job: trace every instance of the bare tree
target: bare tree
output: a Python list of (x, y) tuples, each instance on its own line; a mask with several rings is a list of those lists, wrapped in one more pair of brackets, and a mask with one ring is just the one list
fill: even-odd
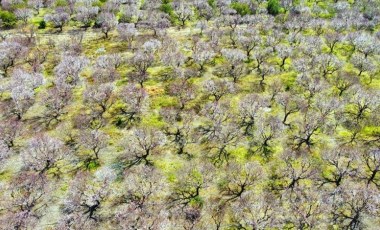
[(120, 38), (122, 41), (126, 41), (128, 45), (128, 48), (131, 48), (133, 42), (138, 34), (138, 30), (136, 28), (134, 23), (122, 23), (117, 26), (117, 30)]
[(191, 5), (183, 1), (176, 1), (173, 3), (174, 7), (173, 6), (175, 15), (181, 23), (181, 26), (184, 27), (187, 20), (188, 21), (192, 17), (194, 13)]
[(321, 185), (329, 184), (333, 184), (335, 187), (339, 187), (345, 180), (350, 178), (356, 175), (357, 171), (357, 167), (355, 165), (358, 156), (357, 151), (343, 147), (338, 147), (334, 149), (326, 150), (323, 154), (323, 159), (327, 165), (325, 166), (330, 166), (328, 171), (323, 171), (321, 177), (322, 175), (322, 181)]
[(238, 163), (232, 163), (226, 166), (225, 176), (221, 179), (219, 187), (222, 196), (225, 197), (225, 201), (228, 202), (234, 201), (237, 199), (244, 199), (244, 193), (248, 193), (251, 192), (253, 186), (258, 183), (258, 181), (262, 180), (264, 176), (260, 164), (256, 162), (251, 162), (241, 165)]
[(86, 167), (88, 167), (91, 162), (95, 160), (96, 161), (100, 160), (99, 159), (99, 155), (101, 151), (102, 150), (108, 146), (109, 137), (107, 134), (100, 130), (85, 130), (87, 131), (81, 133), (80, 139), (80, 143), (85, 149), (90, 150), (91, 156), (87, 157), (85, 160)]
[(214, 58), (215, 54), (208, 43), (205, 43), (200, 41), (195, 44), (194, 45), (192, 57), (195, 63), (199, 65), (200, 66), (200, 70), (203, 71), (204, 67), (205, 64), (210, 61)]
[(359, 174), (358, 177), (366, 181), (366, 182), (369, 186), (372, 183), (378, 187), (379, 189), (380, 183), (379, 185), (380, 165), (380, 151), (377, 149), (371, 149), (367, 150), (361, 151), (360, 157), (361, 165), (365, 166), (363, 167), (359, 167), (358, 170)]
[(130, 61), (130, 64), (134, 67), (135, 71), (130, 76), (131, 80), (140, 84), (141, 88), (143, 88), (145, 80), (146, 82), (148, 78), (148, 76), (147, 69), (153, 65), (154, 60), (154, 56), (152, 53), (139, 50), (141, 51), (137, 51)]
[(233, 83), (223, 80), (207, 80), (204, 84), (204, 90), (209, 94), (207, 95), (213, 96), (215, 102), (218, 102), (223, 96), (227, 94), (232, 93), (235, 91), (235, 87), (234, 87)]
[(143, 165), (129, 169), (125, 174), (122, 187), (121, 196), (116, 201), (118, 206), (115, 215), (116, 224), (122, 228), (129, 228), (133, 226), (140, 229), (158, 228), (165, 227), (167, 223), (167, 212), (164, 205), (162, 192), (166, 191), (166, 184), (162, 177), (161, 173), (157, 170), (151, 167)]
[(69, 191), (66, 199), (65, 199), (61, 208), (61, 212), (64, 214), (58, 223), (59, 229), (64, 229), (68, 227), (83, 228), (88, 228), (96, 226), (100, 222), (102, 221), (100, 212), (106, 199), (110, 192), (108, 186), (112, 183), (116, 176), (112, 170), (106, 168), (94, 176), (90, 176), (88, 172), (78, 172), (70, 184)]
[(40, 219), (44, 214), (43, 210), (49, 202), (47, 195), (49, 191), (49, 188), (45, 177), (32, 172), (22, 172), (17, 174), (2, 195), (2, 208), (0, 218), (0, 222), (4, 228), (8, 229), (11, 228), (19, 229), (28, 228), (35, 228)]
[(135, 86), (131, 85), (130, 86), (124, 87), (121, 91), (118, 96), (123, 103), (123, 104), (119, 109), (122, 116), (126, 116), (127, 121), (126, 122), (130, 124), (131, 123), (135, 121), (138, 121), (142, 118), (140, 117), (146, 109), (149, 103), (148, 99), (148, 95), (146, 91), (142, 88), (139, 88)]
[(64, 144), (59, 140), (44, 134), (40, 134), (35, 137), (29, 140), (26, 146), (22, 149), (23, 156), (23, 160), (24, 164), (27, 169), (35, 171), (41, 174), (47, 173), (51, 169), (58, 168), (58, 162), (69, 155), (69, 151), (65, 148)]
[(98, 17), (96, 23), (99, 27), (107, 40), (109, 33), (110, 32), (117, 26), (118, 22), (116, 17), (113, 13), (107, 12), (102, 12)]
[(92, 22), (94, 21), (99, 11), (99, 7), (95, 6), (88, 5), (84, 6), (80, 6), (76, 8), (76, 14), (75, 19), (83, 24), (83, 27), (86, 28), (90, 27)]
[[(151, 156), (160, 153), (160, 147), (165, 144), (166, 140), (164, 135), (162, 132), (149, 128), (136, 128), (131, 131), (130, 136), (126, 139), (122, 143), (124, 150), (123, 157), (122, 155), (122, 160), (125, 160), (127, 164), (127, 167), (131, 167), (142, 163), (146, 165), (153, 165), (152, 161)], [(130, 145), (130, 143), (136, 143), (136, 145)]]
[(111, 84), (102, 84), (100, 85), (87, 87), (87, 88), (83, 94), (83, 101), (87, 107), (88, 107), (92, 110), (94, 114), (99, 114), (99, 116), (101, 116), (111, 107), (114, 102), (113, 92), (114, 88), (115, 87)]
[(58, 85), (62, 85), (75, 86), (78, 84), (79, 80), (79, 75), (84, 68), (89, 64), (89, 60), (87, 58), (80, 56), (81, 57), (68, 56), (64, 56), (60, 62), (55, 68), (55, 73), (57, 77), (58, 78), (54, 81)]
[(1, 49), (0, 56), (0, 68), (3, 72), (5, 76), (7, 76), (8, 70), (16, 64), (16, 60), (20, 57), (21, 57), (26, 53), (27, 49), (26, 47), (25, 47), (21, 44), (17, 42), (8, 41), (4, 41), (0, 43), (0, 51)]
[(62, 32), (64, 26), (70, 19), (70, 14), (66, 12), (65, 8), (59, 7), (57, 7), (54, 12), (55, 13), (49, 14), (47, 14), (44, 19), (48, 22), (52, 22), (54, 26), (54, 27), (59, 28), (59, 32)]

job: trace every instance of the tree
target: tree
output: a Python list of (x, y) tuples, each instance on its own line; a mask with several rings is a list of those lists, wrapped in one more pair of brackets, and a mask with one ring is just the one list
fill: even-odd
[(235, 87), (234, 87), (233, 83), (223, 80), (211, 80), (213, 79), (205, 81), (203, 87), (205, 91), (206, 91), (208, 95), (213, 96), (215, 102), (218, 102), (224, 95), (232, 93), (235, 91)]
[(214, 14), (212, 6), (209, 4), (205, 2), (199, 1), (200, 2), (195, 2), (195, 6), (199, 17), (203, 18), (207, 21), (208, 21), (212, 18)]
[(202, 173), (208, 169), (199, 169), (196, 167), (187, 166), (177, 171), (177, 180), (172, 184), (171, 193), (168, 198), (169, 204), (169, 208), (173, 208), (177, 206), (183, 209), (193, 205), (197, 205), (200, 200), (200, 193), (201, 189), (205, 188), (208, 178)]
[(165, 33), (165, 29), (169, 27), (171, 25), (170, 20), (169, 20), (167, 15), (166, 14), (154, 12), (148, 16), (146, 20), (143, 20), (138, 23), (139, 26), (151, 29), (154, 33), (154, 36), (157, 36), (159, 32), (160, 34)]
[(43, 66), (42, 66), (45, 62), (47, 58), (48, 53), (47, 50), (45, 50), (37, 48), (37, 49), (30, 51), (28, 55), (25, 59), (25, 61), (29, 64), (33, 71), (34, 72), (39, 72), (42, 70)]
[(253, 135), (258, 116), (260, 111), (265, 109), (265, 108), (269, 107), (269, 103), (268, 98), (262, 96), (258, 94), (249, 94), (242, 98), (239, 104), (239, 114), (238, 114), (240, 122), (240, 126), (244, 129), (244, 135)]
[(380, 162), (380, 153), (378, 149), (368, 149), (370, 150), (365, 150), (360, 152), (360, 156), (359, 159), (361, 163), (364, 167), (359, 167), (358, 169), (358, 173), (359, 173), (358, 177), (363, 180), (367, 183), (367, 185), (373, 184), (377, 187), (379, 188)]
[(237, 37), (239, 45), (245, 50), (246, 54), (247, 60), (250, 61), (251, 53), (255, 47), (259, 46), (262, 42), (262, 39), (257, 32), (258, 31), (245, 29), (241, 29), (237, 31), (238, 39)]
[(226, 72), (224, 75), (232, 77), (234, 83), (237, 83), (238, 80), (245, 75), (245, 68), (243, 62), (246, 58), (246, 56), (241, 50), (235, 49), (222, 49), (221, 52), (227, 61), (228, 65)]
[(326, 221), (323, 216), (323, 213), (329, 212), (330, 208), (328, 204), (323, 203), (323, 192), (322, 194), (312, 189), (308, 188), (299, 188), (292, 191), (286, 191), (282, 198), (286, 200), (286, 202), (283, 202), (280, 212), (283, 211), (285, 218), (280, 218), (280, 226), (290, 226), (301, 229), (304, 228), (321, 228), (326, 227)]
[[(78, 31), (78, 32), (70, 34), (69, 39), (64, 41), (65, 42), (61, 43), (60, 48), (62, 49), (61, 51), (64, 55), (65, 56), (77, 56), (79, 57), (83, 51), (83, 45), (84, 33), (80, 31)], [(55, 45), (53, 41), (49, 41), (49, 47), (54, 48)], [(81, 60), (81, 58), (77, 58), (80, 60)]]
[(92, 156), (91, 156), (85, 160), (86, 167), (90, 166), (89, 165), (93, 160), (98, 161), (99, 159), (99, 155), (100, 151), (108, 146), (109, 136), (102, 131), (100, 130), (85, 130), (87, 131), (81, 133), (80, 140), (81, 145), (86, 149), (90, 150)]
[(348, 72), (340, 71), (332, 80), (332, 84), (337, 88), (339, 93), (337, 94), (341, 97), (343, 94), (345, 92), (355, 85), (359, 84), (359, 80), (357, 76), (355, 74)]
[(43, 84), (44, 80), (42, 74), (36, 73), (28, 73), (21, 69), (13, 70), (10, 86), (10, 90), (12, 102), (12, 109), (11, 113), (15, 114), (20, 120), (26, 112), (34, 103), (35, 98), (35, 94), (34, 89), (38, 87)]
[(320, 77), (318, 76), (314, 76), (310, 74), (301, 74), (297, 77), (296, 81), (300, 86), (300, 93), (303, 93), (304, 98), (307, 99), (307, 106), (309, 107), (316, 95), (317, 95), (324, 91), (328, 86), (326, 81)]
[(0, 121), (0, 141), (1, 143), (6, 145), (8, 149), (13, 149), (11, 148), (15, 147), (15, 142), (16, 138), (20, 135), (21, 127), (21, 123), (18, 119), (10, 118), (9, 119), (5, 119)]
[(21, 8), (23, 9), (17, 9), (15, 12), (15, 14), (18, 19), (23, 21), (25, 25), (26, 24), (27, 24), (28, 19), (31, 18), (33, 14), (31, 10), (26, 8)]
[(265, 63), (269, 56), (269, 55), (271, 52), (270, 48), (263, 49), (259, 47), (257, 47), (254, 49), (254, 53), (253, 58), (256, 62), (256, 64), (254, 68), (255, 69), (260, 73), (262, 71), (261, 68), (263, 63)]
[(278, 94), (277, 101), (278, 104), (283, 108), (284, 116), (282, 120), (282, 123), (285, 125), (289, 126), (291, 124), (287, 123), (287, 122), (289, 115), (290, 115), (304, 109), (306, 106), (306, 104), (302, 97), (293, 96), (293, 95), (287, 92), (283, 92), (283, 93)]
[[(136, 128), (131, 131), (129, 136), (124, 140), (122, 144), (124, 149), (124, 153), (121, 159), (127, 163), (127, 167), (131, 167), (142, 163), (146, 165), (153, 165), (152, 161), (151, 156), (160, 153), (160, 147), (164, 145), (166, 141), (165, 137), (163, 133), (157, 130), (150, 128)], [(131, 145), (131, 143), (136, 143), (136, 145)]]
[(140, 50), (136, 52), (136, 53), (130, 60), (131, 65), (134, 69), (134, 73), (131, 74), (130, 77), (133, 82), (136, 82), (140, 84), (141, 88), (145, 87), (144, 86), (144, 82), (148, 80), (148, 76), (147, 69), (152, 66), (154, 61), (154, 57), (153, 53), (150, 52), (146, 52), (142, 50)]
[[(3, 142), (5, 141), (0, 140), (0, 166), (5, 169), (5, 165), (7, 160), (12, 153), (12, 150), (8, 147), (6, 143)], [(1, 170), (0, 172), (2, 172)]]
[(379, 51), (378, 44), (378, 40), (375, 40), (373, 36), (367, 33), (360, 33), (353, 38), (352, 44), (354, 47), (354, 51), (357, 51), (363, 54), (365, 58), (369, 57), (369, 56), (374, 54), (378, 54), (380, 50)]
[(225, 33), (227, 34), (233, 48), (236, 48), (236, 45), (238, 37), (236, 31), (238, 27), (242, 22), (242, 17), (238, 14), (233, 14), (231, 15), (226, 15), (222, 18), (222, 22), (227, 26), (229, 27), (229, 30), (226, 30)]
[(92, 110), (94, 114), (98, 114), (98, 116), (103, 116), (103, 115), (110, 107), (114, 103), (113, 94), (114, 86), (111, 84), (102, 84), (100, 85), (92, 86), (88, 86), (83, 94), (83, 100), (84, 104)]
[(54, 81), (58, 85), (66, 85), (72, 87), (77, 85), (79, 81), (79, 75), (84, 68), (89, 64), (89, 60), (86, 58), (82, 56), (77, 57), (71, 56), (64, 56), (60, 62), (55, 68), (54, 70), (57, 77), (58, 78)]
[(17, 18), (15, 14), (9, 11), (4, 10), (0, 10), (0, 27), (2, 27), (6, 29), (10, 29), (14, 27), (15, 26), (17, 22)]
[(195, 86), (187, 81), (185, 80), (179, 80), (171, 83), (168, 88), (168, 94), (176, 98), (178, 102), (179, 109), (181, 110), (185, 109), (186, 104), (190, 101), (195, 98)]
[(282, 45), (280, 45), (276, 47), (277, 55), (281, 60), (279, 63), (279, 65), (280, 69), (284, 71), (285, 69), (285, 65), (287, 60), (291, 57), (292, 53), (293, 52), (291, 47), (286, 46)]
[(166, 187), (167, 185), (160, 172), (152, 167), (142, 165), (130, 169), (125, 173), (121, 194), (116, 201), (118, 205), (114, 217), (118, 226), (122, 228), (127, 229), (133, 226), (140, 229), (153, 228), (159, 228), (167, 226), (167, 212), (164, 206), (164, 198), (162, 193), (166, 191)]
[[(228, 129), (231, 128), (237, 133), (240, 131), (232, 126), (233, 123), (235, 123), (235, 118), (234, 114), (230, 113), (229, 110), (231, 107), (230, 101), (226, 100), (228, 101), (215, 103), (216, 102), (210, 102), (204, 105), (204, 106), (200, 112), (201, 117), (200, 115), (199, 119), (204, 118), (204, 122), (196, 128), (197, 134), (202, 136), (194, 136), (197, 138), (203, 143), (207, 143), (207, 141), (214, 140), (220, 140), (219, 136), (220, 132), (225, 131), (228, 133)], [(222, 130), (222, 124), (226, 124), (225, 130)], [(231, 125), (229, 127), (227, 122), (231, 122)], [(234, 140), (236, 136), (233, 136), (232, 140)]]
[(108, 168), (100, 171), (92, 177), (88, 172), (78, 172), (70, 184), (68, 193), (61, 208), (62, 216), (58, 223), (59, 229), (67, 229), (68, 227), (81, 228), (88, 228), (96, 226), (102, 220), (100, 211), (103, 207), (105, 201), (110, 192), (109, 185), (115, 180), (116, 176), (114, 172)]
[(365, 118), (371, 110), (379, 104), (379, 96), (376, 94), (371, 94), (360, 88), (356, 88), (350, 101), (350, 104), (353, 106), (345, 113), (351, 117), (357, 121), (355, 122), (357, 122)]
[(348, 182), (339, 189), (335, 196), (333, 196), (329, 201), (333, 201), (332, 216), (332, 221), (336, 224), (342, 228), (351, 229), (364, 228), (366, 227), (364, 219), (365, 215), (371, 215), (375, 212), (377, 203), (376, 195), (377, 191), (370, 187), (366, 187), (359, 183)]
[(211, 127), (202, 127), (201, 132), (202, 130), (204, 137), (203, 142), (209, 141), (205, 147), (206, 157), (209, 158), (214, 165), (221, 165), (225, 163), (228, 164), (231, 157), (231, 150), (238, 145), (238, 141), (241, 137), (241, 130), (232, 123), (229, 122), (224, 125), (219, 124), (214, 121)]
[(21, 44), (17, 42), (8, 41), (4, 41), (0, 43), (0, 68), (3, 72), (5, 76), (7, 76), (9, 68), (13, 67), (16, 63), (16, 60), (20, 57), (21, 57), (27, 52), (27, 48), (25, 47)]
[(297, 122), (297, 127), (299, 127), (296, 134), (295, 133), (292, 138), (294, 142), (294, 149), (297, 151), (301, 150), (301, 146), (305, 145), (309, 151), (314, 144), (313, 138), (316, 134), (317, 136), (317, 131), (323, 126), (325, 121), (324, 117), (321, 117), (317, 114), (315, 114), (311, 112), (305, 114), (305, 118)]
[(229, 211), (225, 214), (231, 217), (231, 226), (239, 228), (239, 227), (255, 229), (264, 229), (270, 226), (274, 226), (278, 224), (279, 220), (275, 213), (279, 212), (281, 208), (281, 205), (278, 201), (274, 195), (265, 191), (261, 191), (256, 194), (252, 192), (246, 195), (242, 198), (237, 200), (230, 205), (229, 210), (226, 208)]
[(232, 3), (231, 3), (230, 7), (235, 10), (236, 10), (236, 11), (239, 15), (243, 16), (247, 15), (252, 14), (251, 10), (248, 4), (246, 3), (234, 2)]
[(119, 77), (119, 74), (117, 70), (123, 63), (124, 65), (124, 58), (122, 58), (120, 54), (111, 54), (107, 55), (102, 55), (98, 57), (96, 61), (94, 66), (94, 70), (92, 76), (93, 79), (96, 84), (101, 84), (108, 83), (112, 82)]
[(0, 222), (5, 229), (14, 228), (18, 229), (27, 228), (35, 228), (39, 220), (43, 215), (45, 213), (42, 212), (49, 202), (47, 195), (50, 189), (45, 177), (33, 172), (27, 172), (23, 171), (15, 176), (2, 195), (2, 206)]
[(232, 163), (226, 166), (225, 175), (220, 180), (219, 185), (219, 189), (221, 194), (224, 198), (226, 202), (231, 202), (237, 199), (244, 199), (245, 193), (251, 192), (253, 186), (263, 179), (264, 175), (263, 174), (262, 169), (260, 164), (256, 162), (249, 162), (242, 165), (238, 163)]
[(42, 120), (48, 128), (54, 122), (61, 122), (61, 115), (67, 114), (67, 110), (66, 108), (70, 103), (72, 99), (72, 92), (70, 88), (66, 87), (61, 87), (56, 85), (48, 89), (42, 96), (41, 104), (44, 108), (42, 114), (38, 118)]
[(148, 104), (149, 106), (148, 94), (143, 88), (139, 88), (135, 86), (131, 85), (130, 85), (121, 89), (121, 90), (118, 96), (122, 102), (123, 104), (119, 109), (122, 116), (126, 116), (127, 118), (127, 123), (130, 124), (141, 119), (141, 116), (147, 108)]
[(57, 139), (51, 137), (44, 134), (40, 134), (35, 137), (29, 140), (27, 144), (23, 149), (22, 154), (23, 152), (23, 160), (24, 164), (27, 169), (35, 171), (41, 174), (47, 173), (50, 169), (58, 167), (58, 162), (69, 155), (69, 151), (65, 147), (63, 143)]
[(354, 67), (359, 70), (358, 74), (359, 78), (361, 76), (363, 72), (369, 72), (376, 68), (375, 64), (369, 59), (364, 57), (366, 56), (364, 55), (358, 54), (354, 54), (351, 58), (350, 60)]
[(121, 5), (121, 8), (119, 13), (121, 14), (119, 18), (119, 23), (131, 23), (135, 21), (139, 21), (140, 19), (141, 14), (139, 10), (140, 10), (139, 7), (136, 2), (131, 2), (125, 5)]
[(309, 181), (312, 182), (316, 177), (318, 171), (314, 168), (316, 168), (312, 161), (305, 156), (301, 156), (301, 158), (295, 158), (297, 155), (297, 153), (291, 152), (285, 152), (282, 157), (281, 161), (284, 165), (284, 167), (276, 168), (275, 173), (274, 171), (275, 176), (275, 180), (272, 186), (272, 189), (277, 190), (288, 190), (296, 193), (301, 190), (306, 186)]
[(335, 32), (326, 33), (325, 36), (325, 43), (328, 47), (329, 48), (329, 52), (331, 55), (334, 51), (334, 49), (338, 43), (342, 41), (342, 37), (341, 34), (334, 31)]
[(192, 136), (193, 132), (191, 125), (192, 121), (191, 114), (183, 114), (175, 108), (170, 107), (161, 109), (160, 114), (167, 123), (168, 124), (164, 128), (164, 133), (170, 141), (174, 145), (175, 151), (178, 155), (185, 155), (190, 158), (192, 155), (190, 146), (195, 142)]
[(84, 27), (87, 28), (91, 26), (91, 24), (95, 19), (98, 14), (99, 10), (99, 7), (95, 6), (91, 6), (90, 5), (86, 6), (81, 6), (76, 8), (76, 14), (75, 19), (83, 24)]
[(177, 1), (173, 3), (174, 7), (173, 7), (175, 15), (180, 22), (181, 22), (181, 26), (184, 27), (187, 20), (188, 21), (193, 15), (194, 14), (190, 4), (186, 4), (185, 2), (181, 1)]
[(346, 147), (336, 147), (338, 148), (327, 150), (322, 155), (323, 160), (325, 161), (326, 171), (322, 171), (322, 180), (321, 185), (331, 184), (335, 186), (335, 187), (339, 187), (344, 181), (356, 175), (357, 171), (357, 167), (355, 165), (357, 161), (358, 155), (357, 151), (354, 149), (350, 149)]
[(276, 69), (272, 66), (265, 63), (262, 63), (261, 67), (258, 69), (257, 70), (258, 74), (261, 79), (260, 78), (259, 84), (263, 90), (266, 83), (265, 82), (265, 78), (269, 75), (275, 74), (276, 73)]
[(327, 79), (327, 76), (329, 76), (333, 74), (341, 68), (342, 68), (343, 64), (336, 56), (331, 54), (330, 55), (324, 54), (322, 54), (317, 56), (312, 64), (316, 73), (321, 75), (324, 77), (323, 78)]
[(185, 63), (186, 59), (186, 56), (182, 53), (180, 44), (173, 39), (165, 39), (162, 45), (162, 50), (165, 50), (165, 52), (161, 53), (161, 59), (162, 63), (173, 68), (178, 68)]
[(119, 36), (122, 41), (126, 41), (128, 45), (128, 48), (131, 48), (132, 43), (138, 34), (138, 32), (136, 28), (134, 23), (120, 23), (117, 27), (117, 29)]
[(110, 31), (111, 31), (117, 26), (118, 22), (116, 17), (113, 13), (107, 12), (102, 12), (98, 17), (96, 23), (96, 25), (100, 28), (102, 33), (104, 34), (106, 39), (108, 38), (108, 35)]
[(208, 26), (208, 24), (206, 20), (201, 20), (197, 22), (196, 27), (197, 28), (200, 30), (200, 36), (202, 36), (205, 29), (206, 30)]
[(29, 0), (28, 2), (28, 6), (34, 10), (35, 10), (38, 15), (40, 10), (40, 9), (44, 7), (44, 0)]
[(253, 137), (250, 140), (249, 146), (250, 146), (249, 152), (253, 153), (260, 154), (266, 158), (269, 158), (273, 152), (272, 146), (274, 141), (279, 135), (283, 129), (283, 124), (281, 124), (281, 120), (276, 117), (270, 116), (264, 118), (264, 114), (260, 114), (259, 118), (258, 120), (263, 122), (258, 122), (253, 133)]
[(173, 223), (175, 227), (182, 227), (186, 229), (195, 229), (201, 219), (202, 215), (202, 210), (203, 206), (202, 201), (203, 196), (201, 194), (202, 190), (206, 189), (208, 183), (211, 179), (210, 171), (213, 169), (212, 166), (205, 165), (204, 167), (195, 167), (192, 165), (188, 165), (176, 171), (176, 180), (172, 182), (169, 186), (171, 192), (167, 198), (169, 210), (169, 212), (173, 217), (177, 219), (176, 223)]
[(204, 67), (205, 64), (214, 58), (215, 54), (211, 48), (209, 44), (201, 41), (199, 41), (194, 45), (192, 57), (195, 63), (199, 65), (200, 67), (200, 71), (203, 71)]
[(54, 13), (45, 15), (44, 19), (45, 21), (53, 23), (53, 24), (55, 28), (59, 28), (59, 32), (62, 32), (63, 28), (63, 27), (70, 19), (70, 14), (66, 12), (65, 8), (59, 7), (57, 7)]
[(275, 16), (280, 13), (281, 8), (280, 4), (278, 0), (269, 0), (268, 2), (267, 9), (268, 13), (274, 16)]
[(77, 0), (69, 0), (67, 1), (66, 2), (66, 6), (70, 15), (71, 16), (75, 11), (75, 6), (77, 2)]

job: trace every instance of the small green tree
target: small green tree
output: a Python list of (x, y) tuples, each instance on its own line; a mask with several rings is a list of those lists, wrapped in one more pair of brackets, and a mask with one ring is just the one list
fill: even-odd
[(46, 27), (46, 22), (43, 20), (39, 22), (38, 30), (39, 29), (45, 29)]
[(281, 9), (281, 8), (280, 4), (278, 0), (269, 0), (268, 2), (267, 9), (269, 14), (274, 15), (274, 16), (279, 14)]
[(236, 10), (237, 13), (242, 16), (249, 14), (252, 14), (252, 12), (248, 4), (244, 3), (237, 2), (234, 2), (231, 4), (231, 8), (235, 10)]
[(8, 29), (12, 28), (16, 25), (17, 21), (17, 19), (14, 13), (8, 11), (4, 11), (0, 10), (0, 27), (2, 27)]

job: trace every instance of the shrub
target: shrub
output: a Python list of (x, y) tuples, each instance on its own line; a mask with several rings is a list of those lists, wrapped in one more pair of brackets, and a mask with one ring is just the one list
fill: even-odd
[(267, 7), (268, 13), (275, 16), (276, 15), (280, 13), (281, 8), (280, 4), (278, 0), (269, 0), (268, 3)]
[(212, 7), (215, 7), (216, 2), (214, 1), (216, 0), (207, 0), (208, 5)]
[(237, 11), (238, 14), (242, 16), (249, 14), (252, 14), (252, 12), (248, 4), (244, 3), (235, 2), (231, 4), (231, 8)]
[(4, 11), (0, 10), (0, 20), (2, 23), (2, 25), (1, 26), (8, 29), (14, 27), (17, 21), (16, 15), (11, 12), (7, 11)]
[(68, 5), (67, 1), (63, 0), (58, 0), (55, 2), (57, 8), (58, 7), (64, 7)]
[(38, 30), (39, 29), (45, 29), (46, 27), (46, 22), (43, 20), (39, 22)]
[(173, 11), (173, 9), (170, 3), (164, 3), (160, 6), (160, 10), (165, 13), (169, 15), (172, 15)]

